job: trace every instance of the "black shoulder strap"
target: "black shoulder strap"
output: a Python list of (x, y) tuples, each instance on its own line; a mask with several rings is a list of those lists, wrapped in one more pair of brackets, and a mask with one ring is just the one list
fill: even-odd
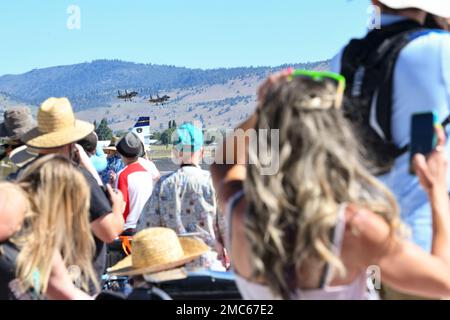
[(442, 121), (442, 126), (445, 127), (450, 124), (450, 114), (446, 119), (444, 119), (443, 123)]
[(376, 63), (380, 63), (379, 88), (378, 87), (376, 106), (376, 119), (379, 126), (384, 132), (386, 140), (390, 142), (392, 141), (391, 123), (393, 94), (394, 88), (394, 72), (397, 61), (401, 51), (403, 49), (410, 43), (412, 34), (419, 31), (419, 28), (413, 28), (413, 29), (406, 31), (385, 40), (377, 51), (381, 51), (380, 57), (385, 57), (382, 61), (376, 59)]

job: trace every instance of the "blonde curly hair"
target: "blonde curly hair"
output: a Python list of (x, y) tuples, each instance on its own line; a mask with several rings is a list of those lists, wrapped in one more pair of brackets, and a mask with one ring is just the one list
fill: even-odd
[(369, 209), (383, 217), (393, 230), (399, 226), (398, 206), (391, 192), (368, 172), (361, 159), (358, 145), (349, 125), (340, 110), (333, 102), (336, 98), (336, 87), (327, 81), (320, 82), (305, 78), (296, 78), (276, 84), (267, 94), (264, 103), (259, 110), (256, 129), (279, 129), (279, 141), (268, 141), (269, 150), (272, 143), (279, 143), (279, 171), (273, 175), (261, 175), (263, 165), (254, 154), (249, 156), (254, 160), (247, 168), (247, 177), (244, 186), (248, 207), (245, 224), (248, 238), (251, 244), (252, 259), (255, 279), (264, 279), (275, 295), (288, 299), (298, 286), (298, 274), (318, 278), (327, 264), (336, 269), (340, 275), (345, 275), (345, 268), (340, 258), (333, 253), (331, 236), (337, 223), (339, 206), (345, 202)]

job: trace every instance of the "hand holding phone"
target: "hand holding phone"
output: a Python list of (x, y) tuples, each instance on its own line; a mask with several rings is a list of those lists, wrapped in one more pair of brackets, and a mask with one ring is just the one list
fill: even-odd
[(436, 114), (432, 112), (427, 112), (425, 113), (421, 113), (413, 114), (411, 121), (410, 165), (410, 173), (415, 174), (413, 159), (416, 154), (421, 154), (427, 157), (435, 148), (437, 144), (437, 137), (435, 129), (438, 124), (438, 120)]
[(446, 198), (448, 199), (447, 190), (447, 179), (448, 161), (445, 147), (446, 143), (446, 137), (445, 132), (442, 127), (439, 126), (435, 129), (438, 141), (436, 147), (432, 153), (426, 158), (421, 154), (416, 154), (413, 159), (415, 170), (421, 185), (429, 195), (431, 191), (442, 191)]

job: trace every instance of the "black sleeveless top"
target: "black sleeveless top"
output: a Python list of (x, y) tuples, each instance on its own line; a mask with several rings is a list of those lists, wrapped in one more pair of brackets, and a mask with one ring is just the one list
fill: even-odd
[(16, 276), (16, 261), (19, 251), (17, 247), (9, 241), (4, 242), (0, 243), (0, 300), (7, 300), (12, 299), (10, 284), (15, 280)]
[(42, 300), (46, 298), (40, 295), (32, 288), (25, 290), (22, 285), (22, 284), (16, 277), (16, 261), (20, 251), (18, 247), (10, 241), (8, 240), (0, 243), (0, 300)]

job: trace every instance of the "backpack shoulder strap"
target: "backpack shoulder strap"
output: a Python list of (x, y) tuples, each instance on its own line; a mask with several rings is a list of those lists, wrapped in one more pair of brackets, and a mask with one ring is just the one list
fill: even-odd
[(392, 38), (404, 32), (419, 29), (421, 26), (417, 22), (407, 20), (387, 26), (381, 29), (377, 29), (370, 32), (362, 39), (352, 39), (344, 50), (341, 63), (341, 74), (345, 76), (348, 84), (352, 84), (356, 72), (360, 66), (364, 66), (373, 65), (374, 63), (383, 59), (385, 54), (389, 48), (389, 43), (385, 43), (385, 40)]
[(377, 68), (380, 72), (378, 76), (379, 86), (377, 91), (376, 112), (374, 112), (377, 123), (384, 133), (385, 140), (392, 142), (392, 137), (391, 122), (394, 85), (394, 74), (396, 63), (401, 51), (410, 43), (412, 39), (411, 35), (420, 30), (416, 28), (411, 30), (405, 31), (391, 38), (386, 39), (381, 45), (378, 51), (382, 53), (379, 55), (384, 57), (384, 60), (374, 59), (376, 64), (380, 63), (380, 68)]

